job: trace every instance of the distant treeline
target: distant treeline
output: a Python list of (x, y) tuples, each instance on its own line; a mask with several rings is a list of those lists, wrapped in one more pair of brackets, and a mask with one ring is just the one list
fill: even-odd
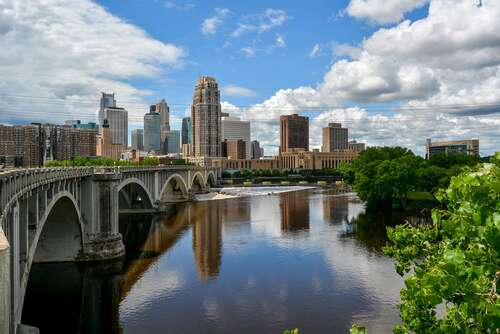
[[(48, 161), (45, 165), (45, 167), (69, 167), (102, 166), (156, 166), (160, 165), (160, 160), (155, 157), (144, 157), (144, 159), (139, 162), (135, 162), (122, 160), (116, 160), (111, 158), (101, 157), (92, 158), (82, 157), (76, 157), (71, 160), (56, 160)], [(168, 161), (168, 164), (173, 165), (187, 165), (186, 161), (183, 159), (176, 160)]]

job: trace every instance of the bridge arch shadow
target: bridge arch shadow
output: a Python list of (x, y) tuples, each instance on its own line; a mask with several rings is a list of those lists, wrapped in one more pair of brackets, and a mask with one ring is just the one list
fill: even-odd
[(18, 305), (17, 314), (21, 316), (27, 287), (32, 264), (37, 263), (70, 262), (78, 260), (83, 251), (83, 232), (81, 222), (81, 215), (76, 201), (72, 194), (66, 191), (62, 191), (55, 195), (49, 204), (36, 229), (32, 232), (33, 236), (31, 240), (26, 266), (27, 266), (21, 279), (21, 285), (20, 302)]
[(204, 178), (201, 172), (196, 172), (192, 179), (191, 186), (191, 192), (194, 194), (203, 193), (208, 191), (207, 186)]
[(145, 184), (140, 180), (136, 178), (129, 178), (122, 182), (117, 188), (119, 196), (119, 209), (149, 209), (153, 208), (154, 201), (152, 196)]
[(170, 203), (181, 202), (189, 200), (189, 195), (188, 188), (182, 177), (178, 174), (173, 174), (168, 178), (163, 187), (160, 193), (159, 200), (160, 203)]
[(213, 172), (210, 171), (207, 175), (207, 186), (210, 187), (210, 188), (215, 186), (216, 184), (216, 178)]

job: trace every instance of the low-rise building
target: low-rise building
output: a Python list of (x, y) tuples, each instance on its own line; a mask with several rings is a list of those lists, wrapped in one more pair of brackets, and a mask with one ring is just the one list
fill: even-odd
[(358, 153), (360, 153), (365, 150), (365, 143), (358, 143), (358, 142), (354, 140), (355, 141), (349, 141), (348, 144), (348, 149), (354, 151)]
[(427, 139), (426, 146), (426, 159), (430, 158), (434, 154), (442, 154), (457, 153), (469, 155), (474, 155), (479, 156), (479, 139), (460, 140), (440, 141), (436, 142), (432, 142), (431, 139)]

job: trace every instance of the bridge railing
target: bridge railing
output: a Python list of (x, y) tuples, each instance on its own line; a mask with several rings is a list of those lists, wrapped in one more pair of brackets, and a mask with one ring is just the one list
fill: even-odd
[(10, 202), (15, 201), (19, 194), (27, 191), (32, 188), (39, 186), (41, 184), (45, 184), (60, 180), (90, 176), (94, 174), (94, 167), (84, 167), (62, 168), (57, 168), (36, 168), (12, 170), (3, 172), (0, 172), (0, 219), (2, 217), (6, 208)]

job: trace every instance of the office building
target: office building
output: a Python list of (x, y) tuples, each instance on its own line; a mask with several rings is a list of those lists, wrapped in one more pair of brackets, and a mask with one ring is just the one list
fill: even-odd
[(170, 131), (169, 117), (170, 113), (168, 103), (163, 99), (157, 103), (155, 110), (159, 114), (160, 130), (160, 151), (162, 154), (166, 154), (168, 150), (167, 145), (168, 147), (167, 141), (166, 143), (167, 135), (168, 131)]
[(342, 127), (341, 123), (329, 123), (327, 127), (323, 128), (322, 133), (323, 136), (322, 141), (323, 145), (322, 146), (322, 152), (333, 152), (337, 150), (348, 150), (348, 129)]
[(133, 149), (139, 151), (143, 151), (144, 149), (144, 133), (143, 129), (134, 129), (131, 134), (132, 148)]
[[(105, 118), (104, 111), (107, 108), (115, 108), (116, 106), (115, 94), (114, 93), (110, 94), (103, 92), (101, 92), (100, 107), (98, 114), (98, 124), (101, 125), (103, 124)], [(101, 133), (101, 130), (99, 130), (99, 133)]]
[(182, 120), (181, 138), (182, 140), (181, 141), (182, 145), (187, 144), (192, 144), (192, 126), (191, 117), (184, 117)]
[(291, 115), (284, 115), (280, 116), (280, 153), (288, 152), (292, 149), (302, 149), (308, 152), (309, 148), (309, 117), (300, 116), (297, 114), (293, 114)]
[(436, 142), (432, 142), (431, 139), (427, 139), (426, 148), (426, 159), (430, 158), (433, 154), (459, 154), (474, 155), (479, 156), (479, 139), (461, 140), (442, 141)]
[(220, 94), (216, 80), (214, 78), (202, 76), (198, 78), (195, 87), (191, 112), (192, 126), (192, 135), (193, 152), (195, 157), (221, 157), (221, 115)]
[(227, 139), (222, 142), (221, 147), (222, 145), (222, 157), (226, 157), (229, 159), (246, 159), (246, 150), (247, 146), (245, 141), (240, 139), (227, 140)]
[(161, 147), (160, 143), (160, 115), (156, 111), (156, 105), (151, 105), (149, 113), (144, 115), (144, 138), (143, 142), (144, 146), (144, 150), (149, 152), (150, 151), (160, 152)]
[(246, 146), (245, 151), (245, 159), (250, 159), (250, 122), (246, 121), (241, 121), (238, 117), (223, 116), (221, 119), (221, 141), (228, 140), (230, 141), (235, 140), (243, 140)]
[[(118, 107), (109, 107), (104, 109), (103, 113), (104, 119), (106, 119), (108, 124), (111, 135), (111, 139), (114, 144), (120, 144), (124, 147), (128, 147), (128, 112), (124, 108)], [(103, 130), (100, 130), (101, 135)]]
[(104, 119), (102, 126), (101, 124), (102, 133), (98, 138), (97, 149), (96, 151), (98, 156), (111, 158), (117, 160), (121, 159), (121, 154), (126, 148), (121, 144), (113, 143), (112, 138), (112, 133), (108, 123), (107, 119)]
[(356, 141), (349, 141), (348, 144), (348, 149), (357, 153), (359, 153), (365, 150), (365, 143), (359, 143)]
[(165, 133), (166, 137), (166, 150), (165, 154), (167, 153), (169, 154), (180, 153), (180, 131), (178, 130), (170, 130)]
[(261, 151), (261, 149), (259, 141), (255, 140), (251, 141), (251, 146), (250, 144), (251, 150), (250, 159), (260, 159), (263, 155)]

